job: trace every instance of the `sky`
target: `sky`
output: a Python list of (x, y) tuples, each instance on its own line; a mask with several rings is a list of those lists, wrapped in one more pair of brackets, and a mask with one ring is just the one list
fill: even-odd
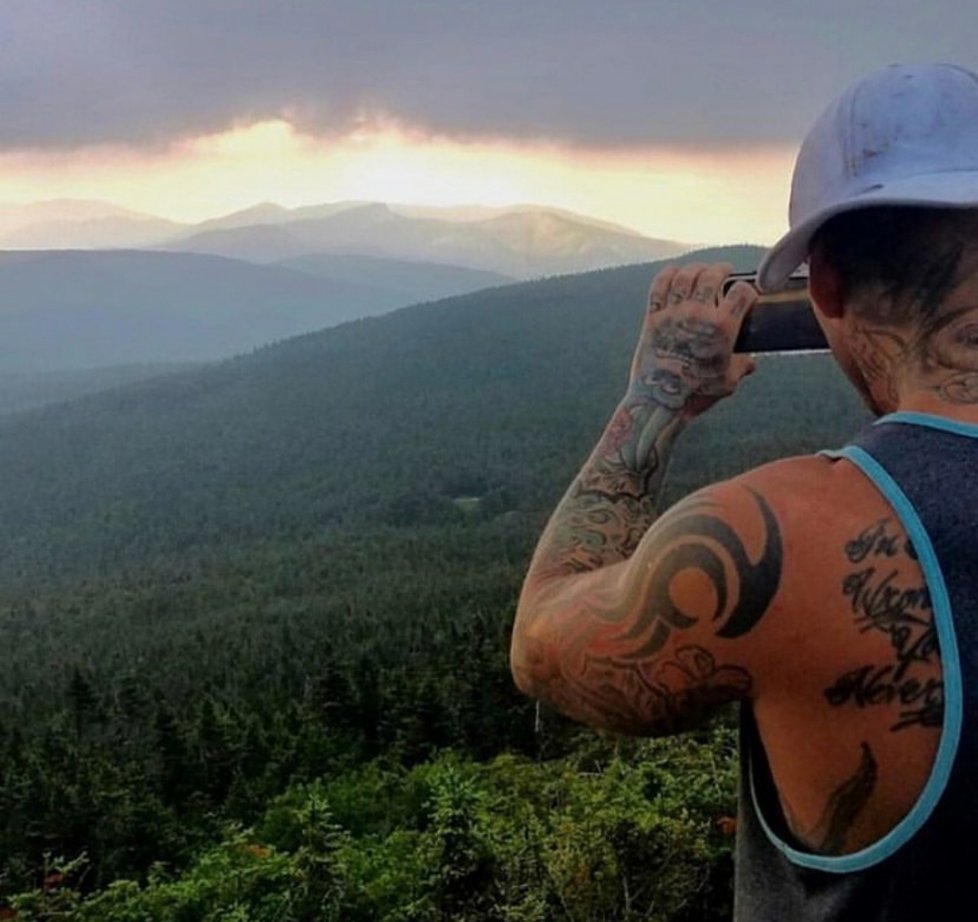
[(0, 203), (68, 197), (100, 199), (177, 220), (195, 221), (269, 200), (290, 206), (349, 199), (427, 204), (550, 204), (626, 225), (649, 235), (699, 243), (770, 242), (784, 230), (793, 157), (808, 125), (844, 87), (867, 72), (892, 62), (951, 61), (978, 71), (978, 5), (957, 0), (817, 0), (370, 0), (5, 0), (0, 6)]

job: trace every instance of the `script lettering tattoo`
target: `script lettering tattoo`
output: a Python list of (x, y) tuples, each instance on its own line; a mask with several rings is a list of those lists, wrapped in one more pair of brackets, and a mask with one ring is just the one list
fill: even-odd
[(853, 704), (861, 708), (878, 705), (898, 706), (898, 716), (890, 729), (896, 731), (915, 726), (940, 727), (943, 719), (943, 684), (933, 668), (939, 661), (939, 649), (929, 594), (925, 586), (904, 586), (899, 581), (899, 571), (889, 562), (901, 552), (914, 560), (916, 556), (909, 542), (900, 540), (888, 519), (880, 519), (844, 545), (847, 559), (859, 567), (845, 575), (841, 587), (855, 617), (854, 622), (861, 632), (876, 630), (888, 635), (894, 655), (894, 662), (864, 664), (842, 675), (824, 693), (831, 706)]
[(879, 555), (889, 557), (895, 557), (899, 552), (899, 542), (896, 536), (887, 534), (888, 519), (882, 518), (878, 522), (866, 529), (855, 538), (847, 543), (845, 547), (845, 553), (851, 563), (860, 563), (871, 555)]
[(785, 814), (793, 834), (802, 842), (815, 852), (827, 855), (837, 855), (842, 853), (854, 823), (871, 798), (878, 780), (878, 766), (868, 742), (862, 742), (860, 762), (854, 774), (833, 790), (817, 823), (809, 830), (803, 830), (794, 814), (785, 806)]

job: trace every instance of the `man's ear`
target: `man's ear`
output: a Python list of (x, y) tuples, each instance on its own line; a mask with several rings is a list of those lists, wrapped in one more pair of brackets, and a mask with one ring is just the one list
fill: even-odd
[(820, 249), (816, 248), (810, 253), (809, 264), (809, 292), (816, 309), (825, 316), (832, 319), (839, 319), (844, 315), (845, 293), (842, 279), (837, 269), (826, 260)]

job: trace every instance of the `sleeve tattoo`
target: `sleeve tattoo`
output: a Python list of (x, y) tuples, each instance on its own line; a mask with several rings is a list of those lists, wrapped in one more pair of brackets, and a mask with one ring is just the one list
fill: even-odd
[[(761, 555), (753, 561), (737, 532), (717, 514), (719, 510), (708, 497), (698, 497), (678, 506), (637, 553), (631, 580), (609, 600), (605, 582), (591, 588), (583, 580), (561, 605), (559, 631), (547, 633), (559, 649), (546, 654), (558, 667), (550, 676), (543, 694), (557, 708), (598, 726), (651, 735), (675, 733), (697, 724), (719, 705), (751, 694), (753, 680), (742, 666), (718, 663), (713, 652), (698, 644), (683, 642), (682, 633), (703, 622), (717, 638), (732, 639), (748, 634), (766, 610), (780, 583), (782, 546), (778, 524), (763, 496), (751, 493), (765, 527)], [(675, 586), (686, 576), (700, 583), (695, 602)], [(676, 644), (666, 646), (677, 632)]]
[[(564, 712), (595, 726), (650, 735), (674, 733), (696, 724), (720, 704), (750, 695), (753, 677), (742, 666), (717, 662), (715, 648), (675, 635), (704, 624), (714, 638), (733, 639), (747, 634), (767, 609), (780, 584), (783, 546), (777, 518), (761, 494), (747, 490), (764, 532), (760, 550), (752, 556), (736, 529), (724, 518), (722, 505), (707, 491), (678, 504), (649, 533), (666, 460), (678, 427), (674, 410), (653, 399), (623, 402), (586, 466), (567, 493), (545, 532), (527, 583), (549, 597), (547, 604), (531, 607), (524, 624), (525, 669), (535, 676), (530, 692)], [(696, 584), (695, 600), (679, 588), (685, 579)]]

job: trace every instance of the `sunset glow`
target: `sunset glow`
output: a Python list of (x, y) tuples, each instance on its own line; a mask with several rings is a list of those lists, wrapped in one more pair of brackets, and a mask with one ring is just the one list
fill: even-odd
[(101, 145), (67, 151), (23, 152), (0, 154), (0, 202), (26, 202), (57, 198), (98, 199), (175, 220), (197, 221), (271, 200), (288, 207), (342, 200), (367, 200), (426, 205), (551, 205), (621, 224), (648, 235), (697, 243), (770, 242), (784, 229), (788, 184), (794, 152), (788, 148), (738, 148), (727, 151), (646, 149), (629, 151), (574, 148), (545, 143), (471, 142), (428, 136), (398, 124), (373, 120), (341, 138), (322, 139), (298, 133), (287, 120), (258, 122), (156, 149)]

